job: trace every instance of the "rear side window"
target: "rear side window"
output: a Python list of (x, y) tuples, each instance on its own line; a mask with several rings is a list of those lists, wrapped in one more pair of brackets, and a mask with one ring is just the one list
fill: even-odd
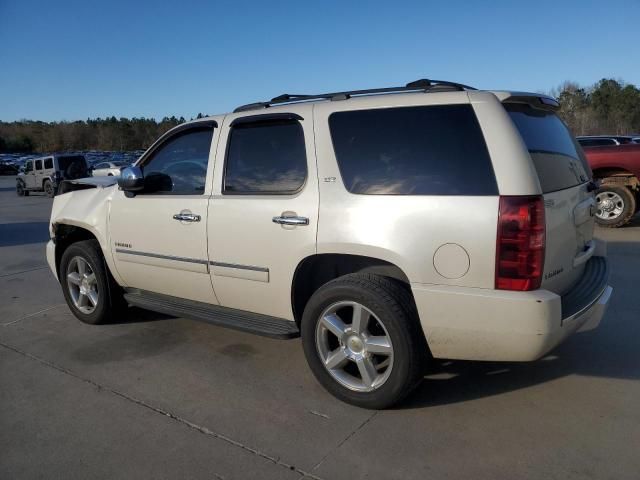
[(547, 193), (570, 188), (588, 181), (591, 176), (591, 172), (586, 160), (579, 146), (566, 126), (555, 113), (544, 110), (534, 108), (526, 104), (505, 104), (505, 107), (515, 124), (526, 145), (535, 166), (543, 192)]
[(295, 120), (286, 120), (241, 124), (232, 128), (228, 142), (223, 194), (294, 194), (303, 187), (307, 174), (307, 163), (303, 130), (299, 122)]
[(53, 160), (52, 158), (48, 158), (44, 160), (44, 167), (45, 169), (49, 169), (53, 168)]
[(335, 153), (345, 187), (349, 192), (358, 194), (399, 195), (498, 195), (496, 181), (485, 142), (471, 105), (446, 105), (441, 106), (409, 107), (337, 112), (330, 115), (329, 124)]

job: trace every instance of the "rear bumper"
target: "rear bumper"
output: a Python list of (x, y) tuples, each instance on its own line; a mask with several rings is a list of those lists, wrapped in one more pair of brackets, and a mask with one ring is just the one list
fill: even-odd
[(518, 292), (459, 287), (412, 284), (412, 289), (425, 335), (433, 356), (439, 358), (496, 361), (529, 361), (538, 359), (552, 349), (577, 330), (589, 330), (597, 327), (606, 311), (612, 291), (608, 283), (608, 269), (606, 257), (593, 257), (587, 264), (583, 277), (573, 289), (562, 297), (547, 290), (539, 290), (528, 292)]

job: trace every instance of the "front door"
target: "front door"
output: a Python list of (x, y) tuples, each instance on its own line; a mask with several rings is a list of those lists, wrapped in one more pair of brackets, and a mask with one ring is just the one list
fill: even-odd
[(209, 205), (209, 248), (212, 282), (221, 305), (233, 308), (261, 313), (292, 320), (291, 287), (296, 267), (305, 257), (315, 254), (318, 211), (318, 186), (315, 162), (311, 106), (295, 108), (301, 115), (284, 113), (257, 115), (252, 112), (227, 116), (222, 129), (217, 156), (219, 160), (214, 179), (214, 194)]
[(35, 179), (34, 164), (33, 160), (29, 160), (25, 162), (24, 173), (24, 182), (27, 189), (35, 189)]
[(145, 178), (145, 190), (131, 198), (121, 191), (115, 192), (110, 213), (110, 242), (117, 271), (126, 286), (191, 300), (217, 304), (209, 275), (207, 251), (207, 208), (209, 200), (211, 182), (206, 179), (212, 174), (213, 158), (212, 140), (214, 136), (214, 122), (200, 122), (177, 130), (164, 139), (137, 163), (143, 170)]

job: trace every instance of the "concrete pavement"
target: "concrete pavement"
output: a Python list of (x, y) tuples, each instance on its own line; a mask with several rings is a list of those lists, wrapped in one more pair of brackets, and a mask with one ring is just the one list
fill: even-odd
[(0, 177), (0, 478), (271, 478), (376, 479), (403, 478), (636, 479), (640, 470), (640, 409), (637, 402), (640, 397), (640, 216), (628, 228), (596, 232), (608, 240), (614, 290), (611, 307), (599, 330), (575, 335), (546, 358), (530, 364), (453, 362), (442, 364), (405, 403), (390, 411), (374, 412), (345, 405), (327, 394), (315, 381), (306, 365), (299, 340), (272, 340), (134, 309), (123, 323), (104, 326), (85, 326), (68, 312), (58, 285), (45, 264), (44, 251), (51, 200), (42, 196), (16, 197), (12, 177)]

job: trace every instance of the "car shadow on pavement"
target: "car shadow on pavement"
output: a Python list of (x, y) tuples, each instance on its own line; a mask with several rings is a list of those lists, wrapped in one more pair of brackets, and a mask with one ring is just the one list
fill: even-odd
[(396, 409), (408, 409), (457, 403), (488, 397), (526, 388), (571, 375), (604, 377), (636, 380), (640, 378), (640, 353), (637, 348), (636, 341), (637, 335), (625, 336), (626, 340), (612, 342), (598, 334), (598, 330), (590, 332), (578, 333), (568, 339), (566, 343), (538, 361), (525, 363), (505, 362), (436, 361), (433, 369), (414, 393), (405, 401), (398, 405)]
[(0, 224), (0, 247), (24, 245), (38, 243), (46, 243), (49, 239), (48, 222), (26, 222), (24, 223), (8, 223)]

